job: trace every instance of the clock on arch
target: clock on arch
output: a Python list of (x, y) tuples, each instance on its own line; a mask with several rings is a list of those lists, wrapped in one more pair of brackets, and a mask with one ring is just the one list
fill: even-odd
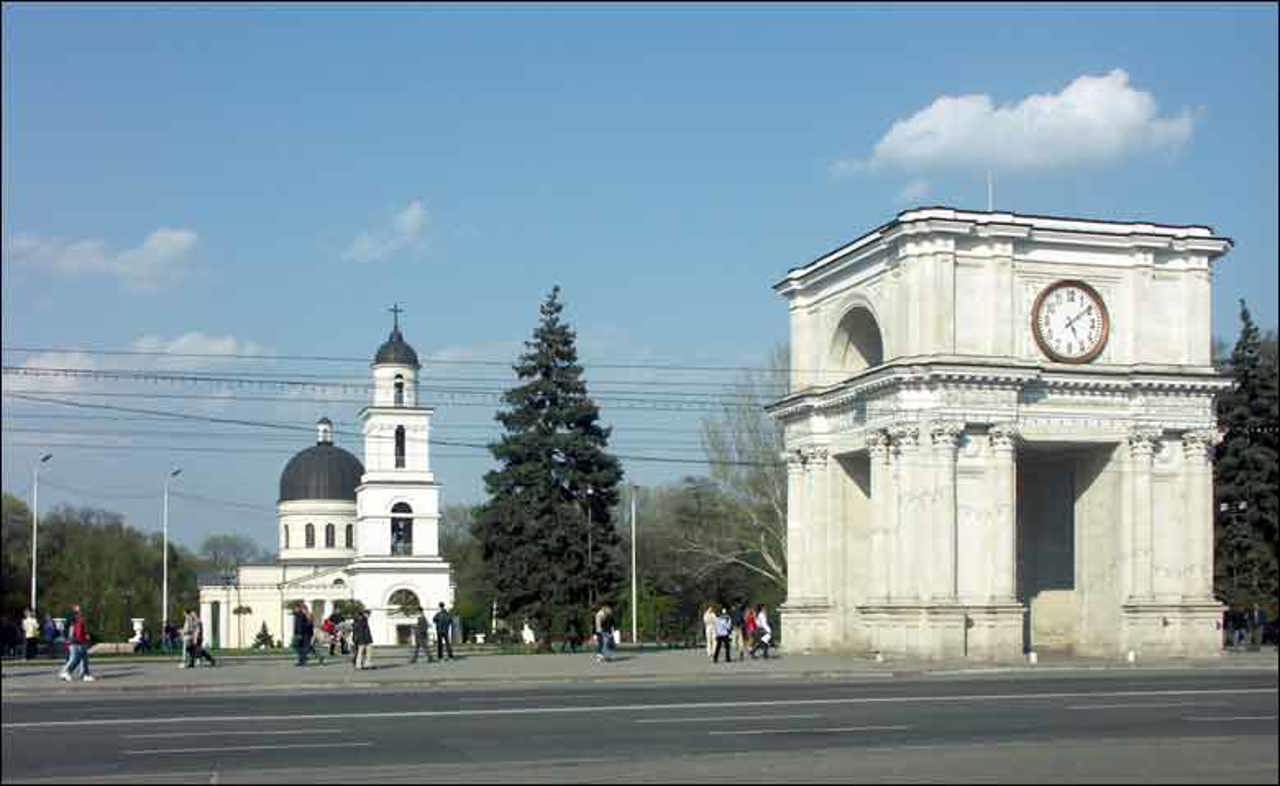
[(1102, 352), (1108, 340), (1110, 327), (1109, 316), (1104, 300), (1094, 288), (1081, 280), (1060, 280), (1045, 288), (1037, 297), (1032, 309), (1032, 332), (1039, 347), (1046, 356), (1057, 362), (1080, 364), (1090, 362)]

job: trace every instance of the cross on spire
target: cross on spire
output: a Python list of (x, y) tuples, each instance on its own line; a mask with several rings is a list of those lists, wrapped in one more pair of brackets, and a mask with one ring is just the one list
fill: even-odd
[(404, 311), (401, 307), (400, 309), (398, 303), (393, 303), (392, 307), (388, 309), (393, 315), (393, 330), (399, 331), (398, 320), (398, 315)]

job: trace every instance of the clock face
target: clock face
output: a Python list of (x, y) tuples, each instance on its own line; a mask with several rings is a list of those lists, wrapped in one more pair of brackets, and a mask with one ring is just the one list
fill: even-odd
[(1095, 358), (1105, 346), (1109, 332), (1109, 318), (1103, 299), (1093, 288), (1081, 281), (1059, 281), (1045, 289), (1038, 297), (1032, 311), (1033, 333), (1041, 350), (1053, 360), (1069, 363), (1085, 363)]

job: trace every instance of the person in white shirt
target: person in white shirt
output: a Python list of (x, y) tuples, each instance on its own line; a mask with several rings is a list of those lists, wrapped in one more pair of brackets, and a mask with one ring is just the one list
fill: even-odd
[(732, 655), (730, 645), (730, 639), (733, 632), (732, 620), (727, 609), (722, 608), (716, 622), (715, 634), (716, 642), (713, 658), (713, 663), (718, 661), (721, 650), (725, 651), (726, 663), (732, 663)]
[(708, 657), (712, 657), (715, 646), (717, 614), (715, 604), (709, 604), (706, 609), (702, 617), (706, 642), (706, 653)]
[(757, 651), (763, 648), (763, 657), (767, 660), (772, 638), (767, 613), (767, 607), (763, 604), (758, 604), (755, 611), (755, 620), (756, 624), (755, 641), (751, 649), (751, 654), (753, 658)]
[(22, 622), (22, 628), (24, 636), (25, 647), (24, 656), (24, 660), (33, 660), (36, 656), (40, 633), (40, 624), (38, 619), (32, 609), (27, 609)]

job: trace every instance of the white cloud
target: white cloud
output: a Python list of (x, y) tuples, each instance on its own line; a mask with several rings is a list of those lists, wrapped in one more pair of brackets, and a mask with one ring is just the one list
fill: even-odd
[(97, 239), (67, 240), (28, 234), (15, 235), (9, 242), (6, 255), (15, 262), (47, 268), (67, 275), (102, 274), (116, 276), (132, 287), (143, 289), (157, 288), (181, 271), (188, 262), (198, 242), (198, 234), (190, 229), (160, 228), (151, 233), (136, 247), (113, 253), (104, 241)]
[(427, 214), (421, 200), (413, 200), (405, 208), (394, 215), (388, 225), (381, 229), (372, 231), (368, 230), (361, 231), (351, 243), (343, 254), (344, 259), (361, 263), (367, 263), (379, 261), (407, 249), (420, 250), (427, 228)]
[(140, 365), (158, 369), (201, 368), (211, 368), (226, 363), (217, 356), (227, 356), (228, 361), (238, 355), (260, 355), (264, 353), (263, 347), (255, 342), (237, 339), (233, 336), (210, 336), (198, 331), (185, 333), (172, 339), (166, 339), (153, 335), (142, 335), (131, 344), (134, 351), (166, 353), (177, 355), (204, 355), (210, 357), (167, 357), (163, 355), (147, 356)]
[(898, 202), (905, 203), (914, 202), (924, 197), (929, 191), (929, 185), (927, 181), (918, 179), (909, 182), (900, 190), (896, 196)]
[(862, 161), (846, 159), (833, 162), (832, 173), (841, 174), (862, 170), (888, 168), (917, 172), (961, 168), (991, 168), (999, 170), (1042, 170), (1111, 162), (1136, 153), (1177, 150), (1191, 139), (1194, 123), (1189, 110), (1172, 117), (1159, 117), (1155, 99), (1150, 93), (1131, 87), (1127, 72), (1117, 68), (1104, 76), (1081, 75), (1056, 94), (1032, 94), (1017, 102), (997, 107), (987, 94), (940, 97), (906, 119), (896, 121), (875, 146), (870, 158)]

